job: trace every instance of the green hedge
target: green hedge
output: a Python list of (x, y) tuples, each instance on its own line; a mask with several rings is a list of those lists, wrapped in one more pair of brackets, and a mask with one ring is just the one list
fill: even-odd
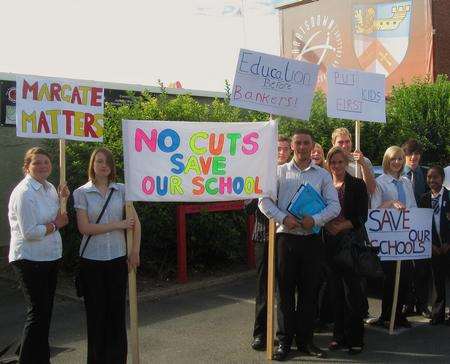
[[(449, 160), (450, 148), (448, 143), (450, 135), (449, 113), (450, 101), (450, 83), (445, 76), (439, 76), (434, 84), (422, 79), (408, 86), (402, 85), (395, 88), (387, 104), (387, 124), (373, 123), (363, 123), (361, 147), (365, 154), (376, 164), (380, 164), (384, 151), (388, 146), (401, 143), (409, 137), (416, 138), (424, 145), (424, 162), (446, 164)], [(269, 120), (267, 114), (235, 108), (229, 105), (229, 100), (216, 99), (206, 105), (187, 95), (170, 98), (162, 88), (162, 93), (156, 96), (146, 93), (138, 97), (131, 95), (128, 101), (119, 106), (106, 105), (104, 145), (111, 149), (116, 157), (119, 176), (123, 176), (121, 129), (121, 119), (161, 120), (212, 121), (228, 122)], [(188, 217), (188, 269), (206, 271), (216, 269), (245, 261), (246, 228), (245, 215), (241, 212), (203, 213)], [(176, 203), (137, 203), (136, 207), (143, 223), (141, 264), (141, 271), (161, 279), (172, 278), (176, 271)], [(302, 126), (312, 130), (316, 139), (326, 150), (330, 148), (332, 130), (343, 125), (353, 131), (354, 121), (327, 118), (326, 112), (326, 95), (317, 91), (313, 101), (311, 116), (308, 122), (285, 118), (280, 119), (278, 132), (288, 135), (296, 128)], [(92, 143), (67, 142), (67, 175), (69, 186), (72, 190), (86, 182), (87, 166), (90, 153), (96, 145)], [(80, 238), (75, 225), (75, 214), (71, 202), (68, 210), (72, 217), (70, 226), (64, 230), (64, 265), (66, 269), (72, 269)], [(58, 155), (56, 143), (49, 143), (49, 147)]]

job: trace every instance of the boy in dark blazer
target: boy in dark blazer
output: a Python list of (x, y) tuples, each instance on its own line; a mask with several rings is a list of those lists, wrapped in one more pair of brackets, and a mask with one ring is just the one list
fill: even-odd
[(445, 320), (445, 299), (446, 295), (445, 290), (446, 276), (450, 277), (450, 204), (449, 191), (443, 185), (445, 174), (443, 168), (439, 166), (432, 166), (427, 173), (427, 183), (430, 188), (430, 191), (422, 195), (420, 200), (419, 207), (426, 208), (431, 208), (434, 210), (432, 224), (432, 266), (434, 285), (436, 296), (434, 300), (430, 324), (435, 325), (444, 323), (450, 326), (450, 319)]

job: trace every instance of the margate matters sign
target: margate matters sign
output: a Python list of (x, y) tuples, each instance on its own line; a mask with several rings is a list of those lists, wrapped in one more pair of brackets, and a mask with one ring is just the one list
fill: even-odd
[(355, 69), (367, 72), (384, 74), (386, 78), (386, 93), (389, 93), (392, 86), (403, 81), (408, 82), (415, 76), (432, 75), (432, 29), (430, 0), (406, 0), (401, 1), (389, 0), (338, 0), (321, 0), (313, 2), (300, 2), (280, 7), (281, 13), (282, 45), (281, 49), (283, 57), (319, 64), (318, 88), (327, 89), (327, 71), (329, 67)]

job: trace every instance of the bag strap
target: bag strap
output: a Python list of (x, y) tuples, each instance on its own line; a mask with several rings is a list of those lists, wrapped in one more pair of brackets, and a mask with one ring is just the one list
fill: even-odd
[[(111, 190), (105, 203), (97, 219), (96, 223), (97, 225), (100, 221), (104, 213), (109, 202), (114, 191), (114, 188), (111, 188)], [(80, 257), (82, 257), (90, 240), (92, 236), (93, 235), (89, 235), (87, 238), (82, 251), (80, 255)]]

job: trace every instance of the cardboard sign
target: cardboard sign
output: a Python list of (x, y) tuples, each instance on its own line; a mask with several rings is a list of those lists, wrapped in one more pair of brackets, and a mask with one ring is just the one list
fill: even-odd
[(376, 247), (380, 247), (380, 251), (379, 255), (381, 260), (407, 260), (426, 259), (431, 257), (432, 231), (432, 223), (433, 209), (413, 208), (408, 210), (403, 211), (395, 209), (375, 209), (369, 210), (368, 219), (366, 223), (366, 227), (371, 244)]
[(317, 82), (318, 66), (314, 64), (292, 60), (267, 54), (241, 49), (239, 56), (230, 103), (234, 106), (249, 109), (305, 120), (309, 119), (314, 90)]
[(246, 123), (145, 121), (123, 120), (123, 136), (126, 194), (127, 201), (218, 201), (248, 199), (266, 196), (272, 197), (276, 196), (277, 127), (275, 122), (256, 122)]
[(25, 76), (18, 76), (16, 90), (16, 132), (18, 137), (60, 139), (69, 139), (73, 140), (103, 142), (103, 134), (104, 88), (83, 85), (83, 81)]
[(327, 107), (327, 115), (330, 117), (346, 119), (363, 121), (386, 122), (385, 109), (385, 76), (381, 74), (365, 72), (353, 70), (334, 68), (330, 67), (327, 74), (328, 84)]

